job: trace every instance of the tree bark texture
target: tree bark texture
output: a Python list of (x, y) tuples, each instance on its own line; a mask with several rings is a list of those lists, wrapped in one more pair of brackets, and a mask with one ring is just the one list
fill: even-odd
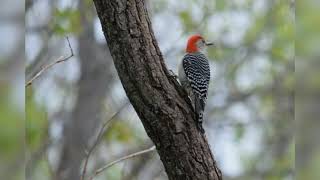
[(167, 174), (170, 180), (222, 180), (222, 175), (214, 159), (205, 136), (200, 133), (196, 127), (194, 113), (191, 105), (187, 97), (183, 95), (182, 90), (175, 79), (170, 76), (155, 38), (144, 0), (94, 0), (96, 10), (100, 19), (105, 37), (107, 41), (119, 76), (123, 86), (129, 99), (141, 120), (148, 135), (155, 144)]

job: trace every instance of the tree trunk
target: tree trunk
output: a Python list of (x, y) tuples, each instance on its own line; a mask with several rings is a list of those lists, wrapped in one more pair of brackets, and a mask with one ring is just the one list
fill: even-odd
[(153, 32), (150, 20), (148, 16), (144, 0), (94, 0), (95, 6), (102, 25), (103, 32), (107, 41), (119, 76), (123, 86), (129, 99), (141, 120), (148, 135), (155, 144), (168, 176), (172, 180), (222, 180), (222, 175), (216, 164), (205, 136), (200, 133), (196, 127), (192, 106), (188, 102), (187, 97), (182, 95), (181, 87), (177, 84), (175, 79), (171, 77), (167, 69)]

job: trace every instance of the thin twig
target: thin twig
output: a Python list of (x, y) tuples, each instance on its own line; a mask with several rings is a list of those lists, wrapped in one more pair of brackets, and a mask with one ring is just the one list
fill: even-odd
[(60, 57), (55, 61), (49, 64), (44, 67), (34, 76), (29, 80), (25, 86), (26, 87), (30, 86), (33, 82), (36, 79), (44, 72), (53, 66), (59, 63), (64, 62), (68, 60), (75, 55), (74, 54), (74, 53), (72, 48), (68, 37), (66, 37), (70, 51), (70, 55), (66, 57), (62, 56)]
[(124, 108), (129, 104), (129, 101), (128, 101), (115, 113), (105, 122), (103, 124), (99, 131), (97, 138), (94, 143), (92, 147), (89, 150), (86, 157), (83, 169), (80, 180), (84, 180), (86, 173), (88, 163), (90, 156), (95, 148), (99, 143), (102, 138), (106, 128), (111, 122), (122, 110)]
[(95, 176), (96, 176), (108, 168), (120, 162), (137, 156), (150, 152), (154, 151), (156, 149), (155, 146), (153, 146), (149, 148), (135, 153), (133, 153), (123, 157), (111, 162), (99, 169), (95, 171), (94, 175), (89, 179), (92, 180), (93, 180)]

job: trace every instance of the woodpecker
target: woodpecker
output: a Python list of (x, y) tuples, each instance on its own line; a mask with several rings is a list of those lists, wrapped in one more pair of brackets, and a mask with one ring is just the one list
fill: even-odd
[(209, 83), (210, 77), (210, 72), (209, 61), (203, 53), (205, 47), (213, 45), (213, 43), (206, 42), (204, 38), (200, 35), (192, 35), (188, 40), (186, 49), (186, 53), (183, 58), (179, 66), (178, 73), (178, 78), (182, 86), (186, 91), (191, 99), (195, 112), (197, 123), (198, 128), (202, 134), (204, 130), (202, 126), (203, 118), (203, 114), (206, 102)]

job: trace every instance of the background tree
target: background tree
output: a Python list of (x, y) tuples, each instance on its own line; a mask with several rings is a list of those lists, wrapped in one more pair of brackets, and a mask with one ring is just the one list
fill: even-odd
[(88, 5), (83, 1), (79, 1), (78, 5), (81, 31), (78, 38), (79, 50), (80, 70), (81, 74), (78, 83), (78, 93), (77, 101), (70, 118), (69, 122), (66, 123), (64, 133), (65, 137), (62, 150), (62, 154), (57, 172), (56, 180), (80, 179), (79, 170), (81, 167), (81, 163), (85, 156), (85, 152), (89, 146), (88, 141), (95, 133), (101, 123), (102, 113), (102, 105), (106, 95), (108, 92), (108, 87), (112, 82), (112, 78), (110, 71), (111, 57), (109, 51), (102, 53), (101, 48), (94, 40), (93, 17), (93, 7)]

